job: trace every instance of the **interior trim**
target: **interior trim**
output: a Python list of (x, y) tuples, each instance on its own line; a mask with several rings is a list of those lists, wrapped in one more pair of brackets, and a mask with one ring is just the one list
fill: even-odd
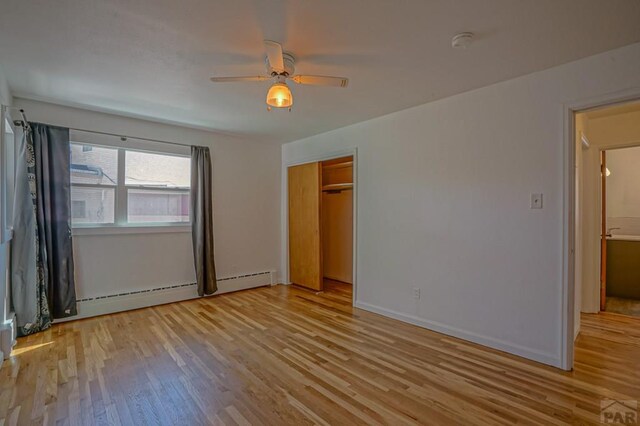
[(449, 326), (441, 323), (424, 319), (419, 317), (398, 312), (363, 302), (355, 301), (355, 307), (361, 309), (417, 326), (436, 332), (482, 345), (489, 348), (495, 349), (532, 360), (545, 364), (557, 367), (561, 367), (561, 357), (557, 354), (547, 353), (499, 339)]

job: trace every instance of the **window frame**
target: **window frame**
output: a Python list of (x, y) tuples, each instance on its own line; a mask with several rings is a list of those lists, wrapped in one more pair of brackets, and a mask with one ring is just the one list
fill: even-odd
[(191, 195), (190, 187), (167, 188), (142, 185), (126, 185), (126, 152), (131, 151), (175, 157), (190, 158), (190, 155), (156, 149), (133, 148), (117, 144), (111, 145), (103, 143), (81, 140), (75, 140), (71, 137), (70, 144), (93, 146), (99, 148), (113, 149), (117, 151), (117, 158), (116, 162), (117, 172), (116, 185), (105, 185), (86, 183), (71, 183), (71, 187), (101, 188), (114, 188), (114, 223), (76, 223), (72, 223), (72, 234), (77, 235), (91, 235), (137, 233), (157, 233), (190, 232), (192, 223), (192, 215), (190, 210), (189, 221), (179, 222), (128, 222), (128, 201), (129, 189), (142, 189), (158, 191), (179, 192)]

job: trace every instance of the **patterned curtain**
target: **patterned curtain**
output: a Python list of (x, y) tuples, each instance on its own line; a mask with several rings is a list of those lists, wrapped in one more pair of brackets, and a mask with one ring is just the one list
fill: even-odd
[(36, 167), (35, 154), (31, 132), (28, 126), (24, 132), (17, 155), (15, 199), (14, 208), (14, 234), (11, 253), (12, 275), (12, 303), (16, 316), (18, 336), (25, 336), (51, 327), (51, 317), (47, 297), (47, 287), (45, 279), (44, 259), (42, 259), (42, 252), (36, 227), (36, 212), (37, 204), (35, 171)]
[(62, 318), (77, 315), (74, 275), (73, 253), (70, 220), (70, 158), (69, 129), (37, 123), (29, 123), (20, 147), (16, 175), (16, 198), (14, 216), (18, 221), (15, 227), (12, 249), (12, 301), (17, 320), (18, 334), (24, 336), (50, 327), (52, 318)]

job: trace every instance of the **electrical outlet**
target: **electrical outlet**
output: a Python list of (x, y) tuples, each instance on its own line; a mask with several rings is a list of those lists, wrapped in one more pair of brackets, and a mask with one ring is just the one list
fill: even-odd
[(543, 194), (539, 193), (532, 193), (531, 195), (531, 199), (530, 208), (533, 209), (542, 209), (543, 207)]
[(413, 288), (413, 295), (414, 299), (420, 299), (420, 288)]

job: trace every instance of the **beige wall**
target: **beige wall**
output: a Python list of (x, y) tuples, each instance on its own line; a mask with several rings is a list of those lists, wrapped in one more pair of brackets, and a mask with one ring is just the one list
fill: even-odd
[(574, 298), (575, 302), (574, 311), (574, 339), (578, 335), (580, 328), (580, 313), (582, 309), (583, 263), (583, 233), (582, 204), (584, 195), (582, 178), (583, 168), (583, 151), (585, 148), (582, 141), (586, 131), (587, 122), (588, 118), (583, 114), (578, 114), (575, 118), (576, 127), (575, 136), (575, 148), (576, 152), (575, 171), (576, 190), (575, 195), (576, 210), (575, 219), (575, 257), (576, 261), (575, 270), (575, 289)]
[(588, 128), (588, 136), (591, 143), (596, 146), (605, 148), (612, 147), (618, 147), (632, 145), (640, 145), (640, 103), (634, 110), (615, 115), (598, 117), (593, 115), (589, 117)]

